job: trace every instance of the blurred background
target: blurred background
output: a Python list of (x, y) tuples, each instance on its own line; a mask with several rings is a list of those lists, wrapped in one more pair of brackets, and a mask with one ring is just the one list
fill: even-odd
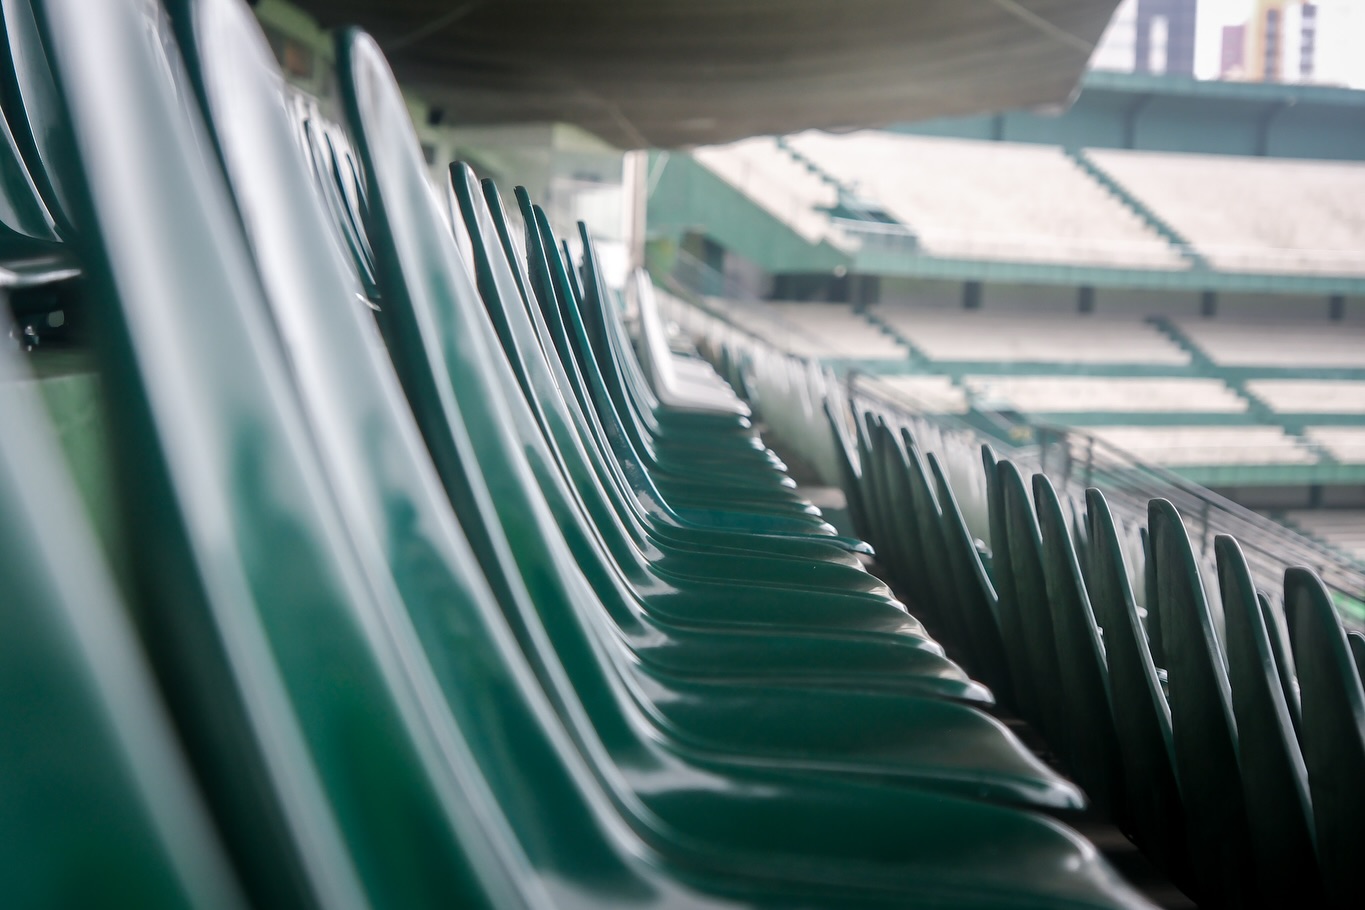
[(870, 0), (835, 10), (820, 3), (465, 3), (259, 0), (253, 7), (300, 98), (335, 112), (330, 27), (356, 21), (376, 36), (402, 82), (436, 187), (445, 184), (445, 161), (464, 160), (505, 190), (522, 183), (572, 245), (581, 219), (597, 238), (608, 279), (618, 287), (632, 264), (646, 265), (661, 288), (784, 351), (868, 383), (909, 411), (1015, 449), (1064, 452), (1068, 464), (1118, 462), (1168, 482), (1191, 482), (1312, 538), (1361, 568), (1365, 546), (1365, 5), (1355, 0), (1048, 0), (897, 4)]

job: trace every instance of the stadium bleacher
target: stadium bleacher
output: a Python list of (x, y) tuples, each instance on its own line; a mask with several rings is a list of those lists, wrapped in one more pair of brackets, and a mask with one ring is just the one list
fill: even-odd
[(1012, 363), (1131, 364), (1185, 365), (1191, 356), (1139, 315), (1079, 315), (1072, 313), (967, 311), (960, 309), (917, 308), (883, 305), (871, 309), (877, 316), (929, 358), (938, 361), (997, 361)]
[(1042, 414), (1062, 412), (1175, 413), (1187, 412), (1240, 413), (1247, 410), (1248, 403), (1220, 380), (1204, 378), (1178, 378), (994, 375), (965, 377), (964, 382), (978, 399), (1006, 402), (1021, 412)]
[(1343, 463), (1356, 464), (1365, 463), (1365, 426), (1310, 426), (1304, 431), (1307, 437), (1328, 451), (1332, 457)]
[(1098, 166), (1138, 196), (1216, 267), (1232, 271), (1346, 275), (1365, 275), (1365, 165), (1354, 162), (1282, 160), (1236, 156), (1094, 149), (1087, 152)]
[(875, 378), (876, 384), (894, 398), (923, 413), (938, 414), (965, 414), (969, 408), (966, 390), (954, 382), (950, 377), (938, 375), (882, 375)]
[(830, 356), (871, 360), (903, 360), (907, 355), (906, 348), (894, 338), (864, 319), (846, 304), (792, 303), (773, 302), (767, 305), (785, 322), (807, 337), (819, 341)]
[(1247, 391), (1263, 401), (1276, 412), (1287, 414), (1304, 413), (1365, 414), (1365, 381), (1353, 380), (1291, 379), (1249, 379), (1245, 384)]
[(1183, 335), (1195, 344), (1216, 364), (1228, 366), (1257, 366), (1307, 368), (1365, 368), (1365, 324), (1304, 319), (1288, 316), (1253, 318), (1230, 315), (1220, 318), (1176, 317), (1171, 320)]
[(1308, 464), (1317, 460), (1313, 452), (1279, 427), (1263, 426), (1164, 426), (1087, 427), (1087, 432), (1148, 462), (1168, 466), (1258, 464)]
[(843, 248), (851, 246), (853, 242), (834, 225), (827, 212), (838, 201), (836, 188), (796, 160), (770, 137), (756, 137), (727, 145), (699, 148), (693, 153), (700, 162), (727, 182), (747, 195), (810, 243), (826, 241)]
[(911, 230), (927, 253), (947, 258), (987, 259), (1175, 269), (1187, 266), (1176, 249), (1085, 172), (1058, 147), (903, 136), (881, 132), (863, 131), (844, 135), (809, 132), (787, 137), (790, 146), (863, 196), (876, 201)]
[(1365, 564), (1365, 510), (1339, 509), (1292, 510), (1283, 515), (1284, 520), (1308, 534), (1345, 551)]

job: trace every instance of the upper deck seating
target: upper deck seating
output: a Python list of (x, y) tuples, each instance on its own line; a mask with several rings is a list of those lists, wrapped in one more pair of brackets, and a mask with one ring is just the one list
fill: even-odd
[(1068, 376), (1009, 376), (969, 376), (964, 381), (978, 399), (1007, 402), (1022, 412), (1116, 412), (1120, 413), (1187, 412), (1236, 413), (1247, 410), (1247, 403), (1221, 381), (1207, 378), (1172, 378)]
[(768, 306), (786, 323), (826, 347), (826, 356), (866, 359), (903, 359), (908, 355), (905, 347), (895, 339), (854, 312), (849, 304), (805, 303), (773, 303)]
[(894, 399), (903, 402), (919, 413), (954, 414), (966, 413), (968, 409), (967, 397), (964, 389), (958, 386), (948, 376), (934, 375), (893, 375), (878, 377), (871, 383), (874, 387), (887, 393)]
[(1357, 426), (1322, 426), (1307, 428), (1304, 435), (1323, 447), (1338, 461), (1353, 464), (1365, 464), (1365, 427)]
[(697, 148), (693, 153), (696, 160), (744, 193), (810, 243), (826, 241), (846, 248), (850, 242), (835, 226), (825, 210), (836, 204), (837, 190), (782, 148), (770, 137), (755, 137), (726, 145)]
[(1311, 464), (1318, 460), (1311, 450), (1287, 434), (1282, 428), (1267, 426), (1159, 427), (1116, 426), (1088, 429), (1087, 433), (1127, 451), (1145, 461), (1168, 466), (1282, 464)]
[(787, 138), (792, 147), (865, 197), (876, 202), (914, 231), (924, 251), (942, 257), (1178, 269), (1187, 265), (1175, 249), (1075, 163), (1059, 147), (904, 136), (877, 131), (861, 131), (840, 136), (811, 131)]
[(1189, 354), (1151, 325), (1136, 317), (1038, 312), (1024, 313), (978, 310), (915, 308), (883, 305), (873, 312), (931, 359), (943, 361), (995, 361), (1021, 363), (1144, 364), (1180, 365), (1189, 363)]
[(816, 358), (832, 356), (832, 352), (822, 338), (810, 334), (804, 327), (786, 319), (780, 310), (761, 301), (714, 298), (708, 298), (707, 303), (716, 312), (721, 314), (726, 320), (787, 352), (798, 356)]
[(1365, 324), (1268, 317), (1252, 318), (1221, 317), (1217, 318), (1181, 317), (1173, 320), (1180, 331), (1207, 354), (1215, 363), (1232, 366), (1323, 367), (1365, 368)]
[(1357, 163), (1107, 150), (1088, 151), (1093, 161), (1146, 203), (1217, 268), (1237, 271), (1353, 275), (1365, 275), (1365, 165)]
[(1365, 381), (1347, 380), (1285, 379), (1253, 379), (1246, 382), (1247, 391), (1257, 396), (1278, 413), (1322, 413), (1365, 414)]

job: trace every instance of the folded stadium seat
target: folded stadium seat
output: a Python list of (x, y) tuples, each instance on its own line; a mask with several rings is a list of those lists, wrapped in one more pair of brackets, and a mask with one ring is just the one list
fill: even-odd
[[(0, 11), (3, 15), (5, 41), (0, 43), (0, 96), (4, 102), (4, 116), (28, 172), (27, 180), (37, 191), (58, 238), (66, 239), (73, 236), (73, 220), (70, 213), (70, 191), (64, 174), (68, 169), (69, 144), (59, 117), (59, 100), (49, 69), (45, 66), (38, 40), (38, 27), (28, 0), (0, 0)], [(25, 54), (39, 54), (36, 60), (27, 60)]]
[[(687, 881), (744, 898), (746, 904), (769, 904), (775, 891), (789, 900), (793, 888), (800, 888), (802, 904), (810, 905), (824, 891), (836, 889), (838, 905), (881, 905), (889, 901), (950, 899), (967, 905), (1026, 906), (1142, 904), (1112, 879), (1091, 853), (1052, 861), (1076, 873), (1053, 883), (1032, 886), (1016, 877), (1027, 871), (1037, 882), (1040, 856), (1017, 857), (1007, 844), (1036, 853), (1073, 844), (1062, 829), (1034, 817), (947, 798), (873, 790), (804, 781), (798, 786), (786, 778), (764, 777), (747, 786), (744, 777), (719, 777), (691, 770), (643, 741), (628, 745), (629, 730), (612, 730), (616, 746), (629, 748), (627, 765), (616, 765), (571, 714), (578, 745), (592, 762), (569, 788), (597, 806), (600, 817), (607, 795), (630, 829), (617, 829), (615, 839), (599, 845), (605, 854), (615, 844), (654, 853), (650, 865), (634, 864), (642, 879), (635, 885), (642, 900), (687, 904), (669, 884), (659, 867), (682, 863)], [(431, 468), (412, 461), (413, 470), (376, 471), (403, 459), (404, 436), (415, 441), (416, 433), (372, 434), (372, 425), (363, 418), (341, 414), (325, 422), (338, 436), (323, 432), (324, 421), (311, 425), (323, 443), (341, 443), (341, 425), (349, 424), (347, 445), (327, 460), (324, 475), (356, 482), (335, 487), (360, 561), (379, 591), (398, 584), (428, 603), (423, 609), (461, 610), (464, 622), (458, 629), (468, 640), (453, 641), (447, 625), (444, 642), (425, 642), (441, 656), (446, 681), (458, 663), (470, 663), (476, 679), (461, 678), (461, 686), (444, 688), (447, 697), (458, 692), (462, 704), (484, 697), (477, 678), (482, 673), (484, 690), (507, 700), (496, 717), (484, 717), (483, 724), (514, 720), (505, 716), (521, 698), (535, 705), (536, 690), (496, 669), (520, 665), (496, 635), (496, 606), (469, 612), (462, 601), (479, 590), (452, 560), (459, 557), (458, 531), (440, 512), (414, 515), (413, 507), (441, 502), (429, 489), (437, 482)], [(372, 42), (352, 34), (342, 40), (343, 87), (354, 93), (355, 68), (359, 65), (360, 98), (348, 97), (353, 105), (377, 104), (378, 119), (392, 124), (406, 113)], [(502, 779), (519, 777), (517, 786), (503, 785), (508, 802), (519, 807), (561, 805), (571, 796), (550, 767), (521, 761), (519, 752), (487, 752), (475, 752), (486, 773), (491, 761)], [(395, 177), (420, 180), (420, 169), (410, 135), (385, 130), (383, 142), (393, 144), (370, 174), (384, 179), (372, 181), (374, 211), (409, 240), (441, 243), (439, 227), (415, 239), (386, 206), (392, 192), (404, 199)], [(375, 560), (385, 558), (380, 541), (415, 529), (427, 547), (398, 538), (389, 557), (409, 568), (408, 579), (383, 579)], [(633, 792), (682, 821), (700, 840), (680, 839), (634, 802)], [(970, 873), (954, 869), (951, 858), (984, 850), (1011, 858), (995, 866), (972, 861)], [(463, 578), (461, 597), (432, 599), (430, 586), (444, 578)], [(574, 828), (578, 856), (596, 846), (590, 826), (578, 822)], [(476, 361), (486, 356), (476, 322), (462, 355)], [(427, 674), (418, 652), (405, 651), (404, 668), (420, 680)], [(365, 359), (363, 352), (345, 350), (354, 357), (327, 369), (331, 380)], [(434, 201), (422, 190), (405, 199), (426, 207), (425, 216), (434, 215)], [(487, 501), (489, 496), (476, 475), (467, 478), (472, 498)], [(561, 744), (557, 751), (566, 768), (576, 768), (575, 748)], [(241, 82), (241, 66), (217, 73), (222, 85)], [(392, 634), (406, 638), (400, 617), (385, 613)], [(221, 43), (225, 30), (221, 23), (212, 20), (203, 28)], [(837, 843), (816, 834), (832, 823), (839, 825)], [(480, 383), (480, 390), (495, 407), (498, 402), (496, 387)], [(384, 263), (388, 236), (371, 236)], [(636, 775), (645, 775), (646, 789), (623, 790)], [(375, 452), (376, 438), (395, 442), (392, 452)], [(532, 877), (528, 880), (568, 890), (567, 883)], [(545, 850), (544, 838), (523, 828), (538, 850)], [(362, 131), (362, 153), (368, 158), (374, 147)], [(265, 46), (258, 39), (257, 62), (269, 60)], [(372, 413), (402, 413), (402, 409), (367, 408)], [(423, 719), (439, 728), (441, 719), (429, 712)], [(463, 299), (469, 302), (473, 288), (467, 276)], [(614, 903), (629, 901), (629, 892), (617, 892)], [(546, 787), (561, 788), (556, 798), (547, 799)], [(344, 338), (339, 327), (327, 330), (334, 340)], [(333, 268), (340, 259), (339, 249), (330, 250)], [(472, 444), (467, 434), (457, 441), (467, 450)], [(352, 474), (341, 472), (340, 462), (350, 462)], [(266, 244), (265, 249), (283, 254), (279, 244)], [(476, 532), (491, 535), (494, 526), (486, 525)], [(735, 811), (742, 811), (743, 825), (736, 826)], [(933, 815), (944, 815), (944, 825), (932, 822)], [(334, 400), (350, 404), (345, 395), (333, 395)], [(296, 274), (309, 271), (294, 262)], [(371, 458), (368, 472), (359, 462)], [(464, 728), (445, 730), (450, 737)], [(385, 168), (400, 165), (396, 175)], [(446, 264), (459, 264), (452, 254)], [(562, 685), (556, 693), (568, 697)], [(408, 598), (408, 607), (421, 606)]]
[(981, 455), (987, 483), (988, 520), (990, 532), (992, 577), (997, 593), (997, 604), (1002, 636), (1006, 646), (1007, 666), (1020, 715), (1042, 733), (1043, 729), (1040, 701), (1042, 697), (1026, 649), (1027, 635), (1024, 617), (1020, 610), (1011, 563), (1011, 544), (1007, 529), (1004, 501), (997, 478), (997, 459), (989, 446), (982, 446)]
[(638, 348), (641, 366), (653, 392), (663, 406), (688, 411), (712, 412), (722, 417), (729, 414), (750, 417), (750, 410), (707, 364), (695, 360), (689, 361), (672, 353), (660, 319), (650, 280), (644, 270), (636, 270), (627, 283), (627, 302), (634, 301), (639, 316), (640, 342)]
[(1236, 729), (1241, 777), (1244, 789), (1260, 899), (1275, 907), (1293, 904), (1322, 905), (1323, 899), (1311, 833), (1313, 822), (1306, 770), (1253, 580), (1241, 549), (1233, 538), (1218, 534), (1215, 543), (1220, 590), (1227, 630), (1227, 667)]
[(1193, 887), (1192, 868), (1187, 852), (1184, 810), (1176, 774), (1170, 710), (1148, 647), (1147, 636), (1137, 610), (1112, 514), (1100, 490), (1087, 489), (1087, 535), (1090, 541), (1087, 586), (1098, 624), (1103, 631), (1104, 650), (1113, 698), (1115, 730), (1120, 746), (1129, 813), (1130, 833), (1148, 856), (1178, 885), (1187, 890)]
[(1185, 528), (1173, 506), (1163, 499), (1150, 502), (1148, 522), (1162, 640), (1167, 659), (1175, 762), (1184, 800), (1191, 853), (1201, 899), (1231, 906), (1254, 906), (1258, 886), (1249, 836), (1247, 807), (1239, 762), (1237, 736), (1224, 655), (1216, 636), (1196, 562)]
[(986, 683), (1002, 704), (1017, 712), (997, 610), (997, 600), (994, 587), (969, 530), (948, 479), (936, 455), (929, 452), (926, 460), (934, 479), (935, 490), (941, 505), (950, 579), (956, 586), (956, 599), (973, 641), (979, 664), (972, 672)]
[(1349, 646), (1357, 669), (1361, 676), (1365, 678), (1365, 634), (1357, 630), (1351, 630), (1347, 633)]
[(1042, 541), (1046, 587), (1051, 607), (1062, 688), (1073, 773), (1084, 788), (1093, 805), (1123, 828), (1128, 828), (1129, 808), (1124, 793), (1123, 773), (1103, 641), (1089, 599), (1078, 556), (1055, 489), (1044, 474), (1033, 475), (1034, 502)]
[(1258, 604), (1279, 679), (1291, 723), (1296, 737), (1301, 729), (1301, 706), (1298, 680), (1282, 612), (1274, 610), (1265, 592), (1258, 589), (1256, 593)]
[(1365, 764), (1365, 696), (1359, 671), (1328, 591), (1310, 570), (1291, 567), (1284, 576), (1285, 599), (1302, 697), (1301, 742), (1312, 802), (1318, 859), (1330, 906), (1338, 908), (1358, 907), (1365, 898), (1365, 884), (1360, 873), (1360, 857), (1365, 854), (1365, 778), (1359, 771)]
[(977, 648), (976, 636), (957, 594), (948, 547), (943, 509), (929, 479), (922, 454), (905, 429), (891, 438), (892, 450), (897, 459), (892, 465), (909, 486), (910, 496), (904, 499), (912, 506), (909, 517), (917, 527), (925, 555), (925, 562), (934, 595), (940, 605), (938, 612), (943, 624), (967, 666), (978, 675), (986, 662)]
[(0, 355), (0, 526), (0, 578), (4, 578), (4, 635), (0, 637), (0, 724), (5, 732), (0, 753), (0, 826), (9, 833), (0, 852), (6, 904), (18, 907), (119, 905), (152, 908), (233, 908), (245, 906), (212, 823), (194, 784), (119, 597), (33, 389), (6, 350)]
[[(1028, 492), (1020, 472), (1012, 462), (1001, 460), (996, 464), (994, 474), (988, 477), (988, 497), (992, 498), (991, 519), (991, 541), (1008, 540), (1008, 548), (1004, 559), (997, 555), (993, 562), (996, 578), (1009, 578), (1004, 588), (1012, 593), (1023, 636), (1018, 642), (1025, 649), (1024, 662), (1036, 700), (1037, 718), (1031, 718), (1050, 746), (1068, 767), (1074, 767), (1070, 736), (1065, 715), (1063, 686), (1051, 607), (1044, 572), (1041, 541)], [(1002, 524), (995, 523), (998, 514)]]
[(0, 119), (0, 243), (7, 259), (30, 252), (35, 248), (45, 249), (57, 242), (55, 224), (30, 175), (7, 121)]

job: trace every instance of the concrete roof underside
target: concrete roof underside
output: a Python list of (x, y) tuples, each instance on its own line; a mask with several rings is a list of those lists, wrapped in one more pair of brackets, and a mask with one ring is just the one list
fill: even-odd
[(837, 129), (997, 111), (1067, 101), (1118, 0), (294, 0), (326, 26), (357, 23), (372, 33), (388, 54), (399, 78), (444, 111), (446, 122), (480, 124), (550, 120), (578, 124), (619, 147), (680, 147), (811, 128)]

